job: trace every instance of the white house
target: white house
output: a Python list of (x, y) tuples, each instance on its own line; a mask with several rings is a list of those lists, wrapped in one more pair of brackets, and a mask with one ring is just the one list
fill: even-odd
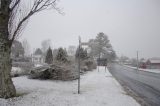
[(43, 64), (45, 60), (44, 61), (44, 56), (40, 48), (36, 49), (36, 50), (32, 56), (32, 62), (35, 64)]

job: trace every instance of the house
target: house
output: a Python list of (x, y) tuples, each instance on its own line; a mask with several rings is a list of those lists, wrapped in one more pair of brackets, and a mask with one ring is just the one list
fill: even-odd
[(147, 66), (147, 68), (152, 69), (160, 69), (160, 58), (152, 58), (148, 59), (146, 64)]
[(40, 64), (44, 63), (44, 56), (42, 50), (39, 48), (38, 47), (34, 53), (33, 52), (32, 58), (32, 62), (35, 64)]

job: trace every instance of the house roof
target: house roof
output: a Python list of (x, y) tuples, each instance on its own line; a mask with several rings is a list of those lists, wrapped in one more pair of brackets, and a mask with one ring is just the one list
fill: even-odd
[(42, 55), (43, 54), (40, 48), (39, 48), (37, 49), (36, 50), (34, 54), (35, 55)]
[(148, 61), (151, 63), (160, 63), (160, 59), (149, 59)]

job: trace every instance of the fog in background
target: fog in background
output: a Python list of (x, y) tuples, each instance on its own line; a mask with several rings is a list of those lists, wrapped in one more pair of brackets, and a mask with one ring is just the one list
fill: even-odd
[(63, 12), (65, 12), (65, 16), (58, 14), (55, 10), (44, 11), (38, 14), (31, 18), (24, 32), (22, 37), (20, 37), (20, 40), (27, 39), (33, 49), (34, 48), (41, 47), (41, 42), (46, 39), (51, 39), (53, 44), (53, 48), (63, 47), (67, 47), (70, 45), (78, 45), (78, 36), (81, 36), (82, 41), (87, 41), (92, 38), (96, 38), (95, 37), (99, 32), (103, 32), (107, 34), (114, 49), (118, 55), (125, 55), (131, 57), (136, 57), (136, 51), (138, 50), (140, 53), (140, 57), (146, 57), (144, 58), (153, 57), (160, 57), (160, 0), (60, 0), (59, 7), (63, 8)]

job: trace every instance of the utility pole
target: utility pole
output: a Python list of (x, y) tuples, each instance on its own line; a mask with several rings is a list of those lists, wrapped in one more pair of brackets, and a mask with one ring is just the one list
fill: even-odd
[(137, 50), (137, 72), (139, 69), (139, 52)]
[(99, 51), (98, 63), (98, 71), (99, 73), (100, 61), (100, 53)]
[(81, 43), (81, 39), (79, 35), (79, 47), (78, 60), (78, 72), (79, 70), (78, 75), (78, 94), (80, 94), (80, 53)]

